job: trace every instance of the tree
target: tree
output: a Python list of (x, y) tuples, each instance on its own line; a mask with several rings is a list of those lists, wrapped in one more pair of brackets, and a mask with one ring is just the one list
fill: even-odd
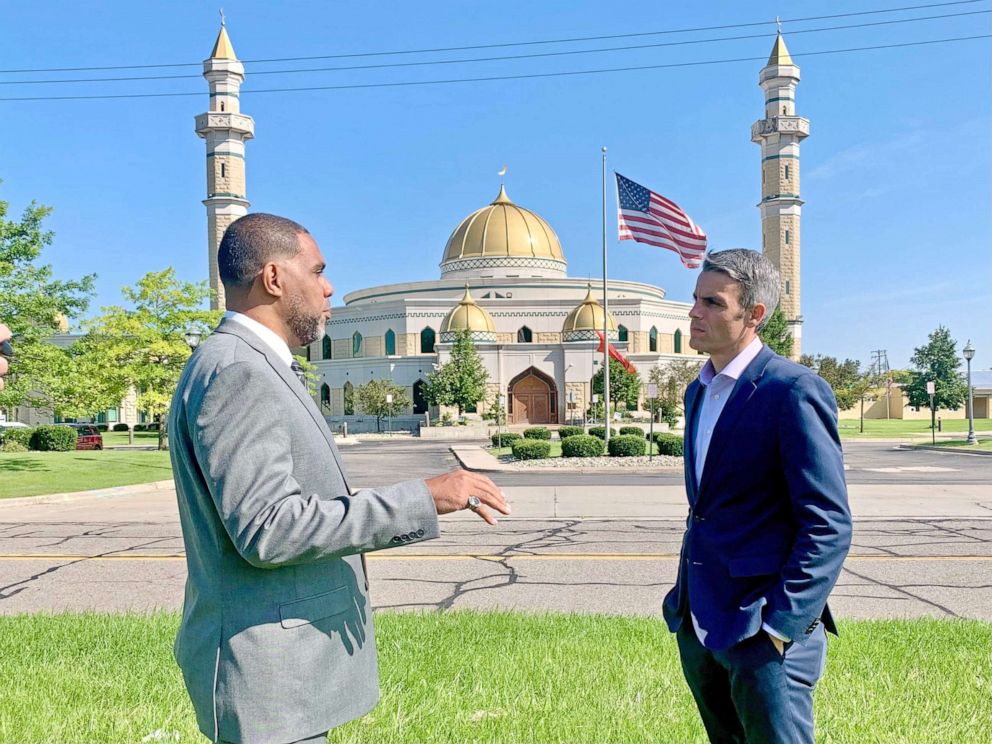
[(788, 358), (792, 356), (793, 340), (785, 315), (780, 306), (777, 306), (770, 317), (768, 322), (758, 334), (761, 340), (773, 351)]
[(928, 343), (915, 349), (910, 361), (914, 368), (910, 374), (910, 380), (903, 388), (910, 405), (917, 407), (930, 407), (930, 397), (925, 386), (928, 381), (935, 381), (934, 411), (941, 409), (954, 410), (964, 404), (967, 396), (967, 385), (959, 370), (961, 361), (956, 351), (956, 341), (951, 338), (949, 330), (941, 325), (929, 335)]
[(159, 449), (167, 449), (166, 424), (171, 399), (184, 366), (191, 353), (183, 334), (191, 325), (212, 328), (219, 322), (222, 312), (199, 309), (211, 293), (206, 284), (177, 281), (173, 268), (158, 272), (151, 272), (142, 277), (134, 287), (124, 287), (121, 294), (132, 307), (114, 306), (102, 308), (102, 313), (88, 323), (88, 335), (83, 341), (90, 350), (89, 364), (105, 379), (119, 401), (130, 387), (138, 391), (137, 408), (160, 420)]
[(451, 352), (451, 359), (427, 377), (425, 393), (428, 400), (435, 405), (457, 406), (459, 417), (463, 414), (464, 410), (484, 400), (487, 392), (486, 385), (489, 375), (467, 330), (458, 331)]
[(860, 370), (860, 363), (856, 360), (846, 359), (842, 362), (831, 356), (820, 355), (812, 356), (804, 354), (800, 358), (800, 364), (817, 370), (818, 374), (829, 384), (835, 396), (839, 410), (848, 410), (854, 407), (863, 397), (867, 392), (868, 381), (865, 374)]
[(660, 420), (668, 423), (671, 427), (675, 427), (683, 411), (685, 391), (690, 383), (696, 378), (703, 363), (700, 361), (678, 360), (663, 367), (659, 366), (652, 369), (649, 374), (649, 382), (656, 384), (658, 388), (658, 395), (656, 399), (647, 401), (647, 409)]
[[(390, 380), (380, 379), (374, 379), (358, 387), (355, 394), (358, 402), (359, 409), (362, 413), (376, 416), (377, 431), (381, 431), (381, 419), (385, 416), (395, 416), (402, 412), (412, 404), (405, 388), (398, 385)], [(392, 395), (392, 402), (387, 402), (387, 395)]]
[(40, 254), (53, 241), (53, 233), (43, 228), (43, 220), (52, 210), (33, 201), (24, 211), (20, 220), (7, 220), (8, 203), (0, 200), (0, 318), (13, 332), (16, 362), (0, 395), (0, 408), (24, 405), (47, 408), (58, 398), (64, 370), (72, 364), (66, 351), (49, 343), (47, 339), (60, 332), (60, 319), (71, 320), (81, 315), (86, 309), (93, 292), (94, 274), (78, 280), (60, 280), (53, 278), (52, 266), (39, 263)]
[[(641, 386), (640, 375), (635, 371), (630, 373), (618, 360), (610, 358), (609, 362), (610, 376), (610, 390), (611, 410), (615, 411), (621, 401), (628, 409), (636, 410)], [(603, 372), (602, 368), (592, 377), (592, 390), (603, 400)]]

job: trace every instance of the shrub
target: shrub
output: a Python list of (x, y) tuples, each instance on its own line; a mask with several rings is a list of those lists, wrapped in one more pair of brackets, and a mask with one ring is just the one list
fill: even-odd
[(28, 448), (30, 445), (31, 438), (34, 430), (29, 428), (4, 428), (0, 430), (0, 439), (4, 444), (14, 442)]
[(646, 438), (646, 433), (640, 426), (622, 426), (620, 429), (620, 436), (637, 436), (642, 438)]
[(683, 437), (675, 434), (659, 432), (654, 434), (654, 438), (660, 454), (678, 457), (683, 457)]
[(527, 460), (547, 458), (550, 453), (550, 444), (548, 441), (535, 439), (522, 439), (513, 443), (512, 448), (513, 457), (519, 460)]
[(153, 422), (146, 425), (146, 431), (153, 432), (158, 432), (160, 428), (160, 424), (157, 422)]
[(128, 424), (124, 423), (115, 423), (112, 430), (115, 432), (128, 432), (129, 428)]
[(97, 430), (102, 433), (108, 431), (108, 425), (106, 424), (95, 424)]
[(134, 425), (134, 431), (137, 432), (142, 431), (146, 431), (146, 424), (139, 423)]
[(525, 430), (523, 433), (524, 438), (538, 440), (551, 440), (551, 431), (545, 427), (533, 427)]
[(621, 436), (611, 437), (608, 445), (609, 455), (612, 457), (627, 457), (642, 456), (646, 454), (646, 443), (643, 435), (619, 435)]
[(36, 428), (31, 439), (30, 447), (35, 450), (42, 451), (68, 451), (76, 449), (77, 431), (71, 427), (56, 425), (44, 425)]
[[(595, 427), (590, 427), (589, 434), (604, 440), (606, 435), (606, 431), (604, 426), (597, 426)], [(610, 431), (612, 437), (617, 435), (617, 431), (615, 427), (611, 427)]]
[(0, 452), (9, 453), (22, 453), (28, 451), (28, 447), (17, 441), (11, 440), (9, 441), (4, 441), (0, 446)]
[(571, 436), (562, 439), (562, 457), (598, 457), (603, 455), (605, 446), (603, 440), (591, 435), (580, 434)]
[(491, 437), (493, 447), (498, 447), (501, 441), (503, 447), (509, 446), (513, 443), (522, 439), (521, 435), (517, 433), (503, 432), (500, 434), (493, 434)]
[(559, 439), (563, 441), (566, 438), (579, 435), (584, 435), (584, 429), (579, 426), (561, 426), (558, 431)]

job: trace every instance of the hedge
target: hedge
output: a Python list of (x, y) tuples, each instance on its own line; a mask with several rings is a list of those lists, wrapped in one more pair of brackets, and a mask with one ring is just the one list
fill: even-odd
[(527, 439), (540, 440), (551, 440), (551, 431), (545, 427), (533, 427), (526, 429), (523, 433), (523, 437)]
[[(595, 427), (590, 427), (589, 434), (599, 438), (605, 440), (606, 430), (604, 426), (597, 426)], [(615, 427), (611, 427), (610, 431), (611, 433), (611, 437), (616, 436), (618, 432)]]
[(522, 460), (527, 460), (547, 458), (550, 453), (550, 443), (544, 440), (530, 439), (522, 439), (512, 444), (512, 452), (515, 459)]
[(36, 428), (31, 439), (30, 448), (39, 451), (70, 451), (75, 449), (78, 435), (76, 430), (70, 427), (57, 425), (44, 425)]
[(5, 444), (11, 442), (15, 442), (29, 448), (31, 439), (34, 429), (26, 428), (0, 428), (0, 440)]
[(128, 424), (124, 423), (117, 423), (113, 425), (113, 432), (128, 432), (129, 428)]
[(583, 435), (585, 434), (583, 427), (577, 426), (561, 426), (558, 431), (559, 439), (562, 440), (572, 436)]
[(622, 426), (620, 429), (620, 436), (626, 436), (630, 435), (634, 436), (638, 436), (642, 438), (646, 438), (646, 433), (640, 426)]
[(603, 440), (591, 435), (580, 434), (567, 437), (563, 439), (561, 444), (562, 450), (562, 457), (566, 458), (575, 457), (598, 457), (603, 455), (605, 445)]
[(678, 457), (683, 457), (683, 437), (675, 434), (660, 432), (654, 433), (654, 439), (660, 454)]
[(495, 447), (499, 447), (501, 443), (503, 447), (510, 446), (513, 442), (521, 440), (522, 436), (519, 433), (503, 432), (500, 434), (493, 434), (491, 437), (492, 445)]
[(102, 433), (108, 431), (108, 425), (106, 424), (97, 424), (95, 425), (98, 431)]
[(28, 451), (28, 447), (17, 441), (9, 440), (11, 441), (6, 441), (0, 444), (0, 452), (9, 453), (22, 453)]
[(622, 435), (611, 437), (608, 444), (609, 455), (612, 457), (627, 457), (642, 456), (646, 454), (646, 441), (642, 435), (637, 436), (631, 435)]

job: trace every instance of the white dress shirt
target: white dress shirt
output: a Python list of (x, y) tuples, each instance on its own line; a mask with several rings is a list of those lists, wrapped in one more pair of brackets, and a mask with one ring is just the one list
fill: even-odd
[[(702, 400), (700, 405), (694, 441), (695, 474), (697, 487), (701, 484), (704, 465), (713, 433), (724, 408), (734, 388), (743, 372), (761, 351), (763, 344), (760, 338), (756, 338), (746, 347), (717, 374), (711, 359), (705, 363), (698, 376), (701, 387)], [(707, 632), (699, 624), (695, 615), (690, 612), (697, 636), (702, 643)], [(765, 631), (779, 639), (787, 642), (787, 638), (763, 623), (762, 627)]]
[(276, 333), (262, 324), (246, 315), (232, 311), (226, 311), (223, 317), (240, 325), (257, 335), (289, 368), (292, 363), (293, 356), (286, 342)]

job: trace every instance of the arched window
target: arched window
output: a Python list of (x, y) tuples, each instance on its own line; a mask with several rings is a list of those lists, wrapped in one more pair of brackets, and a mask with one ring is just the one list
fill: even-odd
[(674, 336), (674, 353), (682, 353), (682, 333), (680, 329), (676, 329)]
[(354, 389), (352, 383), (349, 381), (344, 384), (343, 393), (344, 415), (354, 415), (355, 411), (354, 402)]
[(527, 326), (523, 326), (518, 330), (517, 337), (517, 343), (531, 343), (533, 340), (533, 335), (531, 330)]
[(385, 351), (386, 355), (396, 355), (396, 337), (394, 332), (390, 329), (388, 329), (385, 334)]
[(426, 413), (428, 409), (428, 403), (426, 395), (426, 382), (420, 378), (413, 386), (413, 414), (420, 414)]
[(321, 385), (320, 392), (320, 401), (322, 406), (330, 406), (330, 387), (325, 383)]
[(362, 335), (358, 332), (353, 333), (353, 357), (360, 357), (362, 350), (362, 344), (363, 340)]
[(322, 341), (322, 359), (327, 360), (332, 359), (332, 341), (326, 334)]
[(436, 335), (434, 330), (430, 327), (426, 327), (420, 334), (420, 349), (421, 353), (434, 353), (435, 349), (435, 341)]
[(658, 333), (656, 327), (651, 327), (649, 334), (649, 352), (658, 352)]
[(624, 325), (619, 325), (618, 330), (618, 342), (628, 342), (628, 330)]

